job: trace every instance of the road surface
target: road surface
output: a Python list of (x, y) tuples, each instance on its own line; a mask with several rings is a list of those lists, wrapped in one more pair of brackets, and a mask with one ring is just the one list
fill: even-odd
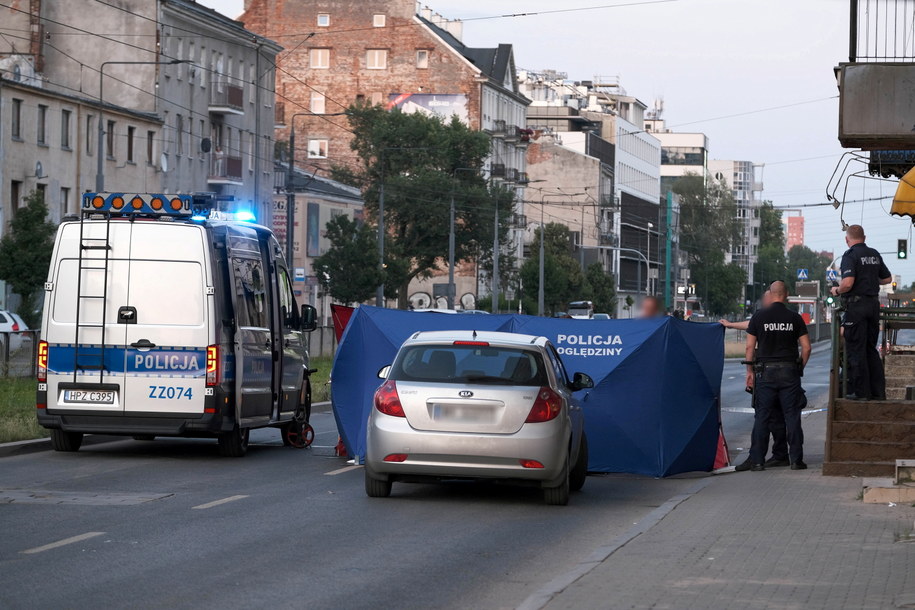
[[(396, 485), (394, 498), (369, 500), (363, 493), (361, 469), (331, 455), (336, 433), (330, 413), (314, 415), (318, 435), (315, 449), (298, 450), (282, 447), (276, 430), (256, 431), (247, 458), (219, 458), (214, 440), (117, 441), (87, 446), (75, 454), (44, 452), (0, 459), (0, 608), (74, 607), (139, 608), (264, 607), (401, 608), (514, 607), (554, 576), (561, 574), (691, 485), (703, 474), (659, 480), (626, 475), (592, 476), (568, 507), (545, 507), (539, 490), (482, 484)], [(747, 445), (752, 418), (740, 363), (726, 362), (723, 383), (723, 422), (733, 453)], [(829, 351), (815, 353), (805, 378), (812, 407), (825, 398)], [(821, 447), (809, 447), (808, 457), (822, 452)]]

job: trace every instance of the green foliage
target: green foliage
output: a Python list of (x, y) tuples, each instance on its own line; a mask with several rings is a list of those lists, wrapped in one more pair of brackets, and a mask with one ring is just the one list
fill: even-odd
[(10, 224), (9, 230), (0, 241), (0, 279), (8, 283), (14, 293), (20, 295), (21, 301), (18, 313), (29, 326), (35, 328), (40, 324), (40, 314), (36, 313), (38, 298), (47, 277), (52, 253), (56, 224), (47, 221), (48, 209), (40, 193), (33, 190), (26, 198), (26, 205), (17, 210)]
[(760, 209), (760, 242), (758, 252), (758, 261), (754, 268), (755, 277), (751, 278), (754, 285), (747, 298), (759, 299), (762, 294), (773, 281), (780, 280), (787, 280), (789, 276), (785, 252), (785, 235), (782, 220), (782, 212), (774, 207), (770, 201), (764, 201)]
[(448, 255), (449, 217), (452, 197), (455, 204), (455, 261), (476, 260), (492, 250), (495, 206), (500, 206), (500, 239), (505, 239), (512, 212), (512, 197), (501, 188), (491, 188), (479, 173), (490, 150), (489, 137), (484, 133), (471, 130), (457, 119), (446, 122), (439, 117), (388, 111), (380, 106), (355, 105), (348, 110), (349, 119), (354, 135), (351, 145), (361, 161), (361, 167), (354, 170), (337, 170), (334, 175), (362, 188), (370, 220), (376, 223), (382, 189), (384, 194), (386, 239), (385, 250), (391, 259), (386, 268), (386, 293), (396, 293), (402, 307), (406, 306), (408, 284), (414, 278), (424, 278), (443, 268)]
[(614, 314), (616, 309), (617, 301), (616, 290), (615, 286), (616, 282), (613, 275), (605, 272), (602, 266), (598, 263), (593, 263), (587, 267), (585, 274), (586, 281), (590, 288), (590, 300), (594, 302), (595, 312), (600, 312)]
[(376, 233), (371, 227), (351, 219), (347, 216), (341, 215), (326, 223), (326, 235), (331, 244), (327, 252), (314, 260), (313, 268), (325, 292), (338, 302), (347, 303), (359, 303), (369, 300), (383, 280), (383, 274), (378, 268), (378, 249)]
[(787, 275), (785, 279), (789, 289), (789, 294), (796, 294), (797, 269), (808, 269), (808, 277), (810, 281), (820, 280), (821, 293), (824, 293), (826, 270), (832, 261), (829, 257), (815, 252), (806, 246), (796, 245), (787, 252)]
[(786, 239), (782, 217), (782, 211), (774, 207), (771, 201), (762, 201), (759, 211), (760, 219), (759, 239), (760, 241), (760, 247), (773, 246), (777, 246), (784, 250)]

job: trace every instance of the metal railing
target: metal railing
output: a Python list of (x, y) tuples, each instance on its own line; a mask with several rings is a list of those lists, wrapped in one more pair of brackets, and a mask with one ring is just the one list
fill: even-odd
[(238, 112), (243, 112), (244, 108), (244, 88), (238, 84), (235, 80), (223, 75), (215, 74), (210, 81), (210, 91), (209, 106), (211, 111), (215, 112), (219, 112), (226, 109)]
[(912, 25), (915, 21), (915, 0), (850, 0), (849, 62), (908, 62), (915, 61), (915, 30)]
[(13, 377), (34, 377), (36, 373), (36, 359), (37, 355), (38, 331), (34, 330), (25, 330), (12, 332), (6, 331), (0, 332), (0, 378)]
[(216, 152), (212, 155), (210, 172), (208, 179), (212, 181), (217, 180), (241, 181), (243, 174), (243, 161), (241, 157), (235, 156), (228, 156), (221, 152)]

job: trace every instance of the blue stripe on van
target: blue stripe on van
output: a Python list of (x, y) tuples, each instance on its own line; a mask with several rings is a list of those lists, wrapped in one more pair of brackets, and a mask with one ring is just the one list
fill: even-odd
[[(160, 346), (142, 351), (129, 346), (117, 345), (108, 345), (104, 350), (104, 362), (106, 373), (114, 375), (126, 374), (130, 376), (147, 377), (190, 378), (204, 377), (206, 373), (206, 348)], [(73, 374), (76, 354), (75, 344), (50, 344), (48, 352), (48, 372), (55, 374)], [(102, 354), (101, 345), (81, 345), (79, 351), (80, 364), (86, 366), (97, 365)], [(96, 369), (80, 369), (80, 374), (99, 374)]]

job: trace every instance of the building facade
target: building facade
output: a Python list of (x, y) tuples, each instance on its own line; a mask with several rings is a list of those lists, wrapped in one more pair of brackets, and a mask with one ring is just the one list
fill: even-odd
[(737, 209), (737, 219), (740, 229), (739, 239), (732, 245), (730, 251), (726, 253), (726, 262), (738, 264), (747, 273), (747, 284), (753, 284), (755, 276), (755, 266), (758, 260), (758, 249), (760, 241), (760, 208), (762, 204), (763, 183), (761, 178), (762, 166), (748, 161), (733, 161), (711, 160), (709, 164), (709, 171), (714, 179), (727, 185), (731, 190)]
[[(784, 220), (786, 231), (786, 252), (791, 250), (795, 246), (801, 246), (805, 245), (805, 218), (799, 210), (785, 210), (785, 215)], [(790, 215), (793, 211), (795, 215)]]

